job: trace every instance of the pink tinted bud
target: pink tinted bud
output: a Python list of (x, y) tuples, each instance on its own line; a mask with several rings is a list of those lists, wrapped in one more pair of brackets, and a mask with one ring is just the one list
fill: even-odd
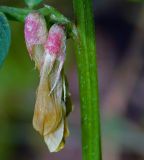
[(45, 47), (45, 53), (53, 55), (55, 55), (59, 56), (61, 54), (65, 52), (65, 42), (66, 38), (65, 34), (64, 29), (62, 26), (55, 24), (50, 28), (50, 30), (49, 31), (47, 40), (44, 47)]
[(42, 59), (44, 52), (44, 43), (46, 42), (47, 36), (47, 26), (44, 18), (40, 13), (36, 12), (29, 13), (25, 20), (25, 24), (24, 31), (26, 44), (29, 54), (31, 58), (31, 59), (35, 61), (35, 64), (38, 69), (40, 69), (42, 61)]
[(46, 40), (47, 36), (47, 29), (45, 20), (43, 16), (36, 12), (32, 12), (34, 13), (31, 13), (26, 17), (25, 22), (25, 29), (24, 27), (25, 38), (27, 45), (28, 49), (30, 49), (33, 45), (40, 44), (44, 44)]

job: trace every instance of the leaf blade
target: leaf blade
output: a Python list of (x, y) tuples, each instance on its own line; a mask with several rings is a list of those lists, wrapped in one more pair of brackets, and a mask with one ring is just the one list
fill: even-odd
[(3, 12), (6, 16), (8, 20), (12, 20), (17, 21), (24, 22), (25, 18), (29, 13), (33, 11), (32, 9), (24, 8), (26, 9), (12, 7), (4, 6), (0, 6), (0, 12)]
[(11, 34), (9, 24), (7, 20), (7, 19), (4, 14), (0, 12), (0, 64), (1, 66), (8, 53), (9, 48), (10, 44)]

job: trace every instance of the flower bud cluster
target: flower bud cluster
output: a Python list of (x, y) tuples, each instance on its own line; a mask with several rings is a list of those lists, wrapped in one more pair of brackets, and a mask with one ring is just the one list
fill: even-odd
[(31, 58), (35, 63), (36, 68), (38, 68), (40, 75), (40, 80), (39, 85), (37, 91), (35, 107), (33, 119), (33, 125), (36, 130), (44, 137), (44, 140), (48, 147), (51, 152), (56, 152), (64, 147), (65, 139), (69, 134), (66, 118), (72, 108), (70, 98), (70, 94), (69, 94), (65, 76), (63, 70), (63, 65), (65, 60), (66, 46), (66, 36), (65, 31), (63, 26), (56, 24), (52, 25), (48, 32), (46, 24), (44, 17), (36, 12), (34, 12), (29, 14), (26, 18), (25, 23), (25, 29), (24, 29), (26, 45)]

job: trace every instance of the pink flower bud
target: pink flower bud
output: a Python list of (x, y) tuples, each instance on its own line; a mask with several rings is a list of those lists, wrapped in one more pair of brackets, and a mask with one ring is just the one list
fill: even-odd
[[(52, 68), (51, 66), (54, 64), (55, 61), (58, 61), (58, 66), (56, 74), (56, 77), (52, 86), (51, 89), (50, 94), (53, 91), (56, 86), (58, 82), (60, 77), (61, 71), (62, 70), (65, 58), (66, 46), (66, 35), (64, 29), (65, 28), (61, 25), (55, 24), (50, 28), (47, 39), (44, 46), (45, 54), (45, 58), (44, 58), (46, 63), (48, 67), (47, 67), (50, 72)], [(51, 64), (53, 64), (52, 65), (48, 65)]]
[(28, 15), (25, 20), (25, 25), (24, 30), (26, 45), (31, 58), (35, 61), (37, 67), (40, 68), (41, 60), (44, 53), (44, 46), (43, 46), (46, 41), (47, 37), (47, 28), (45, 20), (43, 16), (36, 12), (35, 12), (28, 14)]
[(31, 13), (26, 17), (25, 24), (25, 28), (24, 30), (26, 42), (30, 45), (40, 44), (44, 44), (46, 40), (47, 36), (47, 31), (46, 24), (45, 20), (43, 16), (36, 12), (32, 13)]
[(64, 30), (64, 27), (56, 24), (52, 26), (49, 31), (47, 40), (44, 47), (45, 47), (45, 53), (48, 54), (58, 56), (64, 53), (65, 53), (65, 44), (66, 38)]

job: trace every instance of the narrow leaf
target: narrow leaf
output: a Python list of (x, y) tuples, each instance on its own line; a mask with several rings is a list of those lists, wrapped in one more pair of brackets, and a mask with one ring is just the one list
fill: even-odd
[(28, 6), (28, 7), (32, 8), (42, 2), (44, 0), (25, 0), (25, 2)]
[(10, 38), (11, 36), (10, 27), (6, 18), (4, 14), (0, 12), (0, 65), (2, 64), (8, 53), (8, 51), (10, 44)]

